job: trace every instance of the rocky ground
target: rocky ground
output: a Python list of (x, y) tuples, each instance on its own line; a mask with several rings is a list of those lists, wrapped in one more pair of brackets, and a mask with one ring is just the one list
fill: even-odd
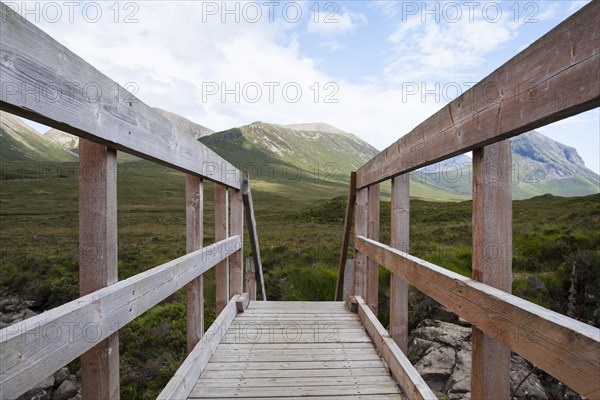
[[(436, 393), (440, 399), (454, 400), (471, 399), (471, 360), (472, 356), (471, 341), (471, 326), (466, 322), (436, 303), (430, 300), (426, 300), (424, 305), (420, 311), (428, 317), (421, 322), (417, 328), (412, 331), (409, 340), (409, 358), (417, 370), (427, 383)], [(513, 397), (518, 400), (581, 400), (582, 398), (559, 382), (542, 371), (535, 370), (527, 379), (523, 380), (534, 366), (514, 352), (511, 357), (511, 394), (519, 383), (523, 382)]]
[[(62, 368), (39, 383), (33, 388), (18, 398), (17, 400), (81, 400), (80, 387), (80, 375), (78, 370), (76, 374), (72, 374), (68, 368)], [(34, 301), (24, 300), (16, 296), (7, 296), (0, 299), (0, 330), (20, 322), (39, 314), (31, 309), (37, 306)]]

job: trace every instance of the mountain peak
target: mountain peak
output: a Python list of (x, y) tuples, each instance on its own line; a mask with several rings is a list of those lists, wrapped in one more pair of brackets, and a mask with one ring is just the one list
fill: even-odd
[(279, 125), (285, 128), (300, 131), (319, 132), (341, 134), (347, 134), (347, 132), (341, 130), (326, 123), (318, 122), (313, 122), (311, 123), (307, 123), (284, 125)]

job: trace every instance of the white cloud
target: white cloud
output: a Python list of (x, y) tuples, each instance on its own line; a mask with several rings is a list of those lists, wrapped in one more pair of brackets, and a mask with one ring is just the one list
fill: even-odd
[(309, 21), (307, 30), (308, 32), (326, 36), (340, 36), (345, 35), (353, 31), (358, 27), (362, 25), (366, 25), (368, 21), (367, 17), (361, 13), (353, 13), (346, 11), (339, 13), (332, 13), (321, 11), (315, 13)]

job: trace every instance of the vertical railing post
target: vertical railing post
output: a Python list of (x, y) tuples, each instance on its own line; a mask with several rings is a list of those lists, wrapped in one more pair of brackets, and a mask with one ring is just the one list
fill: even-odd
[(231, 236), (240, 236), (240, 249), (230, 256), (230, 263), (229, 267), (230, 277), (230, 295), (239, 294), (243, 293), (243, 238), (244, 234), (243, 230), (244, 212), (244, 208), (241, 190), (232, 190), (230, 195), (231, 199), (231, 211), (230, 232)]
[[(214, 188), (214, 204), (215, 226), (215, 242), (223, 240), (228, 237), (228, 192), (225, 186), (215, 183)], [(228, 258), (217, 264), (215, 268), (216, 294), (216, 311), (217, 315), (224, 309), (229, 299), (229, 283)]]
[[(80, 295), (83, 296), (110, 285), (118, 282), (117, 245), (117, 169), (116, 150), (81, 138), (79, 157), (79, 236), (80, 256), (79, 277)], [(114, 327), (115, 332), (106, 339), (81, 356), (82, 396), (87, 399), (110, 400), (120, 398), (119, 375), (119, 352), (118, 327)]]
[[(371, 239), (379, 241), (380, 215), (380, 184), (373, 184), (368, 189), (368, 219), (367, 236)], [(366, 285), (367, 289), (365, 301), (377, 317), (378, 313), (379, 262), (368, 258), (367, 265), (367, 281)]]
[(245, 278), (246, 290), (249, 296), (250, 300), (255, 301), (256, 299), (256, 294), (257, 290), (256, 283), (256, 276), (254, 263), (252, 257), (246, 258), (246, 265)]
[[(367, 208), (368, 200), (368, 188), (362, 188), (357, 191), (355, 213), (355, 236), (367, 236), (368, 227), (368, 212)], [(365, 298), (367, 289), (366, 286), (367, 259), (366, 255), (355, 249), (354, 264), (354, 295)]]
[[(512, 173), (510, 140), (505, 140), (473, 151), (473, 243), (472, 274), (474, 279), (507, 292), (511, 293), (512, 271), (512, 206), (511, 187)], [(510, 350), (477, 329), (473, 327), (472, 344), (473, 353), (472, 364), (472, 383), (471, 396), (475, 399), (506, 399), (510, 397)]]
[[(202, 248), (203, 244), (203, 182), (201, 178), (193, 175), (186, 175), (186, 253), (193, 252)], [(187, 307), (186, 311), (187, 323), (187, 348), (189, 354), (201, 339), (204, 332), (203, 326), (204, 318), (204, 301), (203, 276), (201, 275), (190, 282), (186, 287)]]
[[(409, 253), (410, 205), (410, 196), (409, 191), (410, 185), (409, 178), (409, 174), (403, 174), (392, 179), (391, 208), (391, 246), (404, 252)], [(408, 296), (409, 284), (393, 274), (391, 274), (390, 287), (390, 335), (398, 345), (403, 352), (407, 354), (408, 332)]]
[(350, 238), (356, 198), (356, 172), (351, 172), (350, 179), (348, 200), (345, 215), (343, 236), (338, 267), (338, 274), (334, 301), (346, 301), (344, 294), (344, 287), (347, 287), (348, 282), (344, 279), (346, 275), (345, 271), (347, 262), (347, 254)]

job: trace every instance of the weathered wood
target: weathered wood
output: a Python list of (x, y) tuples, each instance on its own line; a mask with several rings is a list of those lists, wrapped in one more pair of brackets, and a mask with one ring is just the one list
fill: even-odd
[[(228, 190), (224, 185), (214, 184), (214, 207), (215, 229), (215, 241), (223, 240), (228, 237), (228, 230), (229, 223)], [(229, 291), (229, 260), (225, 259), (218, 263), (215, 268), (216, 298), (216, 313), (219, 314), (225, 307), (230, 300)]]
[[(83, 139), (80, 142), (79, 195), (79, 230), (80, 256), (79, 277), (80, 297), (118, 282), (117, 239), (117, 152), (102, 145)], [(96, 399), (119, 399), (119, 346), (118, 333), (116, 332), (81, 356), (82, 395)]]
[(600, 105), (600, 30), (598, 26), (600, 11), (600, 2), (593, 1), (488, 76), (372, 159), (357, 171), (357, 187), (362, 188), (433, 163), (540, 127), (582, 112), (596, 108)]
[(225, 398), (227, 399), (249, 397), (285, 397), (292, 393), (297, 396), (302, 397), (312, 397), (316, 395), (328, 396), (341, 395), (366, 396), (397, 393), (398, 391), (392, 381), (386, 384), (360, 385), (319, 386), (303, 386), (273, 387), (263, 388), (259, 387), (237, 388), (219, 388), (219, 390), (198, 390), (194, 389), (190, 395), (189, 399), (204, 398)]
[[(473, 242), (472, 275), (474, 279), (506, 292), (511, 293), (512, 273), (512, 162), (510, 140), (505, 140), (473, 151)], [(472, 345), (472, 368), (471, 391), (473, 398), (510, 398), (510, 365), (511, 354), (510, 349), (502, 345), (476, 328), (473, 328)]]
[(4, 60), (0, 65), (0, 80), (2, 84), (2, 95), (0, 99), (0, 109), (87, 139), (217, 182), (236, 189), (240, 187), (240, 172), (235, 167), (185, 132), (179, 132), (175, 126), (128, 91), (106, 76), (21, 16), (2, 3), (0, 9), (2, 20), (0, 27), (0, 59)]
[(349, 296), (353, 295), (354, 283), (354, 261), (355, 260), (351, 259), (346, 261), (346, 267), (344, 268), (343, 289), (343, 301), (347, 300)]
[(345, 299), (344, 295), (345, 281), (345, 270), (347, 263), (347, 255), (349, 244), (352, 227), (356, 197), (356, 173), (351, 171), (350, 179), (348, 200), (345, 215), (343, 236), (338, 268), (338, 276), (336, 286), (336, 291), (334, 301), (344, 301)]
[[(196, 176), (187, 174), (186, 179), (186, 252), (190, 253), (201, 249), (203, 245), (203, 183), (202, 179)], [(189, 354), (200, 340), (204, 332), (204, 299), (203, 276), (201, 275), (189, 283), (186, 287), (186, 309), (187, 331), (187, 348)]]
[(246, 220), (248, 227), (249, 237), (254, 263), (256, 277), (263, 301), (267, 301), (263, 272), (257, 229), (253, 205), (249, 176), (247, 172), (244, 172), (242, 179), (242, 188), (241, 188), (243, 200), (246, 211)]
[[(242, 248), (231, 256), (229, 260), (230, 296), (243, 293), (243, 242), (242, 244)], [(233, 236), (239, 236), (243, 239), (243, 220), (244, 208), (241, 190), (230, 190), (231, 204), (231, 221), (230, 234)]]
[(364, 237), (356, 237), (356, 246), (360, 251), (375, 259), (395, 274), (453, 312), (462, 317), (489, 336), (518, 353), (540, 368), (588, 398), (600, 398), (600, 381), (590, 371), (600, 371), (600, 330), (497, 289)]
[(227, 305), (208, 330), (206, 334), (184, 361), (170, 381), (156, 399), (167, 400), (185, 399), (191, 392), (197, 380), (202, 373), (237, 313), (236, 306), (237, 297), (234, 297)]
[[(379, 184), (376, 184), (368, 187), (368, 201), (367, 210), (368, 217), (367, 237), (368, 237), (374, 240), (379, 240), (380, 217), (380, 188)], [(367, 303), (376, 316), (378, 313), (378, 301), (379, 279), (379, 264), (374, 260), (368, 258), (367, 261), (366, 286), (366, 296), (365, 298)]]
[(237, 295), (237, 297), (233, 296), (236, 298), (236, 306), (237, 310), (239, 313), (243, 313), (247, 308), (250, 302), (250, 298), (248, 294), (249, 293), (244, 293)]
[[(392, 179), (391, 210), (391, 226), (390, 224), (391, 247), (395, 248), (407, 253), (409, 252), (410, 213), (410, 196), (409, 192), (410, 186), (408, 173)], [(390, 320), (389, 325), (390, 335), (405, 354), (408, 354), (408, 299), (409, 285), (394, 274), (390, 275)]]
[(256, 279), (254, 263), (252, 258), (246, 258), (246, 271), (245, 275), (246, 287), (246, 291), (248, 292), (249, 296), (252, 301), (256, 300)]
[(420, 399), (437, 400), (437, 397), (424, 381), (417, 371), (385, 329), (381, 324), (370, 308), (361, 297), (356, 297), (358, 308), (357, 312), (367, 332), (372, 339), (382, 357), (386, 362), (392, 374), (401, 387), (404, 393), (412, 400)]
[[(368, 200), (368, 188), (357, 190), (355, 210), (354, 236), (367, 236), (368, 228), (368, 212), (367, 208)], [(354, 295), (365, 296), (367, 289), (366, 284), (367, 262), (367, 257), (355, 248), (354, 265)]]
[(3, 395), (7, 398), (16, 398), (48, 376), (48, 371), (56, 371), (111, 335), (149, 309), (177, 291), (240, 248), (240, 237), (231, 237), (225, 240), (191, 253), (82, 297), (78, 299), (6, 328), (0, 331), (0, 383)]

